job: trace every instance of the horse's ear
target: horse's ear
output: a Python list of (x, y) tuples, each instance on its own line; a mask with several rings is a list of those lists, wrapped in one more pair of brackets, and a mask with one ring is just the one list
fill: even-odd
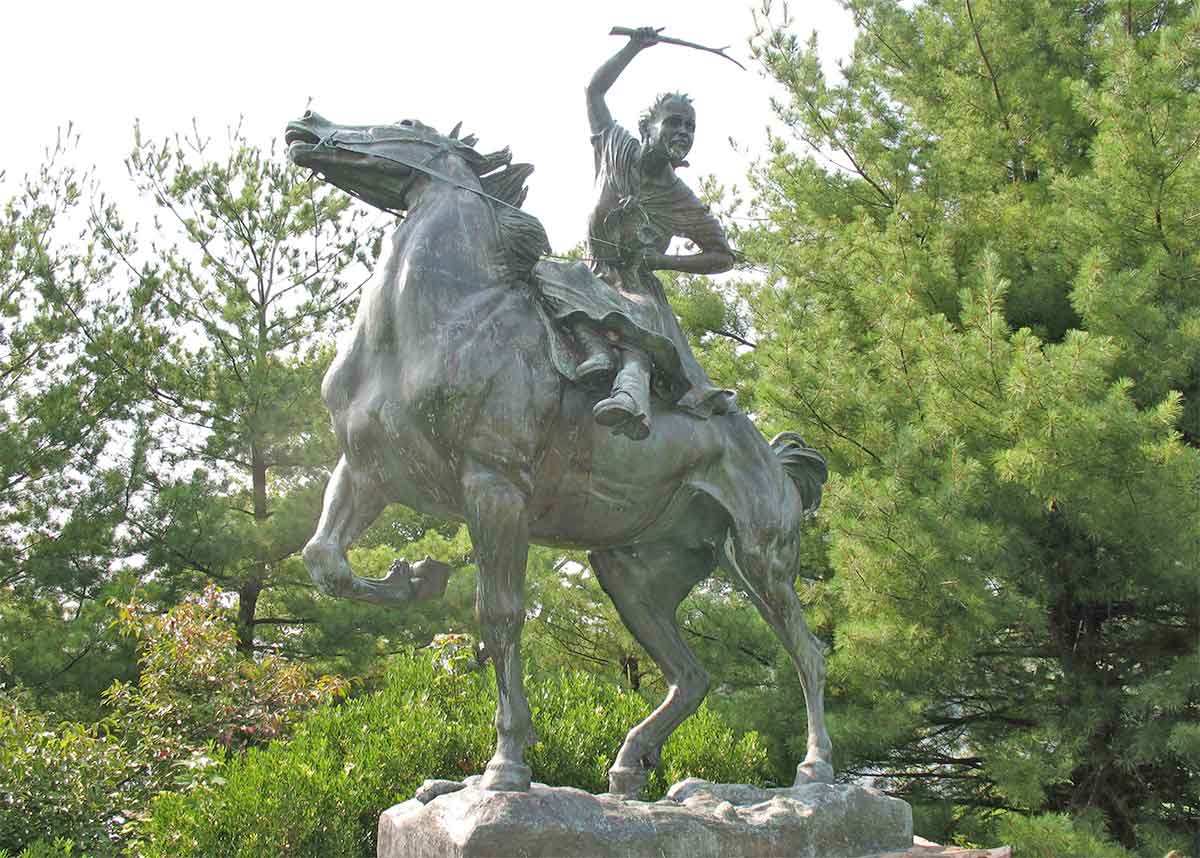
[(460, 131), (462, 126), (462, 121), (459, 121), (449, 133), (448, 137), (451, 139), (457, 140)]
[(461, 139), (463, 140), (459, 141), (467, 146), (472, 147), (478, 142), (477, 135), (471, 134)]

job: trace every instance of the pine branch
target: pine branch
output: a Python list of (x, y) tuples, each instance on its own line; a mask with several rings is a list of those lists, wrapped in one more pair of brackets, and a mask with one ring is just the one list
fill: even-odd
[[(770, 658), (766, 657), (761, 654), (754, 651), (745, 645), (740, 643), (735, 646), (737, 650), (762, 666), (768, 668), (773, 666), (773, 662)], [(700, 639), (719, 644), (725, 644), (724, 640), (715, 636), (707, 634), (693, 628), (689, 625), (685, 623), (680, 626), (682, 630)]]
[(1011, 128), (1008, 117), (1008, 112), (998, 86), (997, 77), (982, 43), (978, 27), (972, 9), (971, 0), (965, 0), (967, 10), (976, 44), (980, 55), (987, 70), (994, 94), (999, 107), (1002, 122), (1006, 130), (1011, 134)]
[(68, 672), (87, 656), (95, 647), (97, 642), (93, 639), (78, 653), (69, 660), (63, 667), (40, 682), (36, 683), (31, 687), (37, 688), (44, 687), (54, 680), (57, 679)]
[(733, 332), (726, 329), (710, 329), (711, 333), (733, 340), (743, 345), (753, 349), (757, 348), (757, 344)]

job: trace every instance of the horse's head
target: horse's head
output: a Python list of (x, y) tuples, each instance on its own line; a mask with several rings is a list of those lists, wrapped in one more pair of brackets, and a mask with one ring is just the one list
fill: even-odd
[(375, 206), (390, 210), (403, 210), (409, 207), (408, 192), (424, 169), (448, 169), (444, 163), (433, 164), (441, 154), (456, 155), (469, 163), (482, 158), (469, 144), (474, 141), (444, 136), (432, 128), (414, 120), (406, 120), (390, 125), (339, 126), (310, 110), (301, 119), (288, 123), (285, 133), (289, 157), (296, 164), (320, 174), (329, 182)]

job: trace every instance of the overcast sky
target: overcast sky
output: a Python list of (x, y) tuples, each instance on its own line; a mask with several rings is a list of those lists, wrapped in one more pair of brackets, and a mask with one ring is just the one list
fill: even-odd
[[(544, 220), (555, 250), (567, 249), (582, 238), (592, 193), (591, 161), (583, 89), (594, 70), (625, 41), (607, 34), (611, 26), (663, 26), (666, 34), (730, 50), (750, 72), (710, 54), (659, 44), (637, 57), (609, 94), (609, 104), (616, 119), (633, 130), (640, 111), (661, 91), (684, 90), (693, 95), (698, 115), (697, 141), (684, 177), (691, 185), (710, 172), (727, 184), (741, 184), (751, 160), (763, 150), (772, 88), (748, 57), (747, 40), (754, 28), (751, 12), (762, 0), (609, 0), (597, 2), (423, 0), (300, 2), (210, 0), (204, 3), (136, 0), (42, 1), (5, 3), (0, 48), (6, 80), (0, 135), (0, 168), (8, 173), (2, 197), (20, 175), (35, 169), (58, 127), (70, 120), (81, 134), (81, 159), (96, 166), (104, 187), (121, 198), (126, 181), (121, 161), (130, 148), (135, 118), (152, 138), (188, 129), (194, 117), (203, 132), (219, 140), (240, 115), (249, 138), (266, 145), (309, 105), (335, 123), (358, 124), (415, 118), (446, 131), (461, 118), (485, 150), (510, 145), (516, 159), (536, 164), (526, 208)], [(790, 4), (797, 31), (818, 30), (827, 69), (848, 52), (852, 37), (850, 17), (832, 0), (807, 0)]]

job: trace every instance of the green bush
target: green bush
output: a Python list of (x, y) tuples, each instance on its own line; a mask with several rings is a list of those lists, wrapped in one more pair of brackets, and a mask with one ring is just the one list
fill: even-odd
[(1062, 814), (1046, 814), (1035, 816), (1006, 814), (997, 827), (1001, 841), (1012, 846), (1015, 858), (1130, 858), (1132, 853), (1106, 839), (1101, 826), (1088, 826), (1083, 818), (1072, 818)]
[(211, 586), (198, 598), (178, 604), (165, 613), (136, 599), (116, 605), (118, 629), (123, 636), (137, 639), (139, 672), (136, 683), (114, 682), (104, 694), (106, 705), (123, 720), (152, 727), (156, 738), (155, 756), (178, 758), (202, 749), (210, 742), (225, 750), (238, 751), (286, 735), (293, 723), (312, 706), (346, 696), (348, 684), (340, 677), (314, 675), (306, 665), (270, 655), (248, 658), (239, 650), (235, 619), (222, 605), (223, 592)]
[[(459, 778), (482, 771), (494, 747), (494, 687), (490, 671), (439, 668), (426, 656), (396, 658), (381, 692), (315, 712), (301, 723), (292, 738), (232, 759), (222, 772), (224, 783), (187, 794), (165, 794), (156, 799), (139, 852), (149, 858), (235, 856), (242, 858), (374, 855), (377, 818), (385, 808), (410, 797), (425, 777)], [(528, 692), (541, 740), (528, 754), (535, 779), (553, 785), (569, 785), (592, 791), (606, 790), (606, 771), (627, 730), (650, 711), (646, 701), (586, 673), (569, 673), (529, 679)], [(766, 755), (755, 733), (737, 739), (712, 711), (704, 708), (680, 729), (664, 751), (663, 772), (651, 781), (652, 795), (661, 794), (667, 780), (694, 774), (715, 779), (761, 782), (767, 773)]]
[[(74, 841), (59, 838), (52, 842), (44, 840), (35, 841), (19, 853), (15, 858), (86, 858), (81, 853), (76, 851)], [(0, 849), (0, 858), (13, 858), (13, 854), (5, 849)]]
[[(551, 785), (569, 785), (595, 793), (608, 789), (607, 773), (628, 730), (651, 711), (643, 697), (629, 693), (587, 672), (565, 672), (532, 681), (529, 691), (531, 709), (542, 740), (526, 754), (536, 779)], [(749, 732), (738, 738), (720, 716), (705, 704), (674, 733), (664, 749), (661, 767), (652, 774), (644, 795), (650, 800), (659, 799), (670, 785), (689, 776), (717, 782), (765, 783), (770, 777), (767, 753), (758, 733)]]
[(301, 714), (319, 703), (342, 698), (347, 685), (336, 677), (316, 677), (305, 667), (272, 657), (249, 659), (237, 651), (235, 627), (216, 590), (208, 590), (201, 599), (184, 602), (163, 614), (136, 600), (117, 606), (119, 631), (138, 640), (140, 672), (136, 683), (114, 683), (104, 695), (108, 716), (93, 725), (64, 721), (33, 708), (30, 695), (18, 689), (0, 697), (0, 849), (38, 858), (74, 848), (88, 858), (119, 855), (147, 811), (151, 799), (162, 790), (189, 791), (216, 778), (226, 756), (288, 733)]
[(704, 705), (673, 735), (664, 750), (661, 772), (664, 791), (671, 784), (688, 777), (695, 777), (718, 783), (743, 783), (766, 784), (771, 777), (771, 767), (765, 745), (757, 733), (749, 732), (738, 737), (716, 712)]
[(1151, 858), (1197, 858), (1196, 853), (1187, 849), (1186, 837), (1163, 826), (1139, 826), (1137, 850), (1128, 850), (1112, 840), (1106, 830), (1103, 815), (1095, 809), (1073, 814), (1030, 814), (956, 805), (947, 801), (911, 800), (912, 804), (914, 831), (927, 839), (960, 847), (983, 848), (1004, 844), (1012, 847), (1014, 858)]
[(47, 844), (51, 838), (74, 837), (89, 856), (119, 855), (118, 841), (125, 820), (124, 809), (146, 803), (148, 796), (143, 763), (106, 730), (112, 724), (88, 725), (57, 721), (24, 705), (19, 694), (0, 700), (0, 849), (15, 853), (43, 838), (31, 854), (35, 856), (69, 854)]

